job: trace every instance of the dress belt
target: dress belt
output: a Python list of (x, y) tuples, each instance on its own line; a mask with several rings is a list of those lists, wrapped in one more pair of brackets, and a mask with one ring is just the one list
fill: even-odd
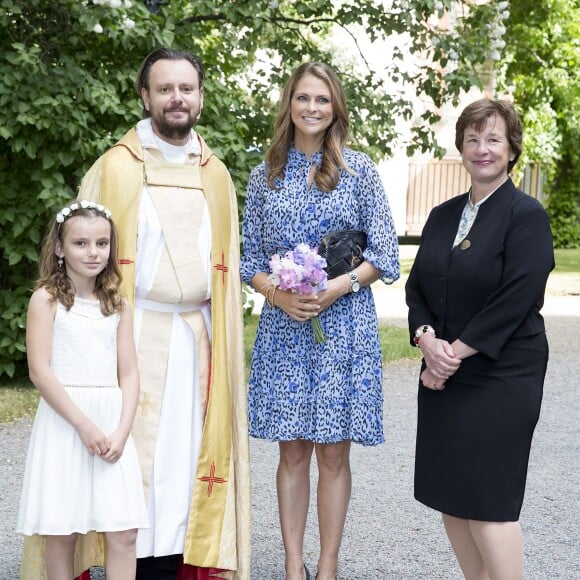
[(117, 384), (70, 384), (66, 383), (68, 384), (63, 384), (63, 387), (68, 388), (100, 388), (98, 389), (112, 388), (119, 389), (119, 385)]
[(176, 304), (170, 303), (159, 302), (147, 299), (140, 298), (136, 298), (135, 303), (136, 308), (153, 311), (175, 313), (196, 311), (201, 310), (204, 306), (209, 305), (209, 300), (196, 304), (180, 303)]

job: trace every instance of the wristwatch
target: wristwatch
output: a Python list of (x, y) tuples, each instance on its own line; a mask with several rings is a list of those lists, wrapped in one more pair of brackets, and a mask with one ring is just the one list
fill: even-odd
[(435, 336), (435, 330), (429, 325), (421, 325), (415, 332), (413, 340), (415, 346), (419, 348), (419, 342), (421, 337), (426, 333), (433, 334), (431, 335)]
[(359, 291), (360, 289), (360, 285), (357, 274), (353, 271), (348, 272), (350, 279), (350, 291), (351, 293), (355, 293)]

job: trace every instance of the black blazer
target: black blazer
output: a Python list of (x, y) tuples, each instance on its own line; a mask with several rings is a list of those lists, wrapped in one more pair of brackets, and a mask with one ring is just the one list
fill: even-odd
[(479, 208), (476, 219), (466, 238), (470, 243), (452, 248), (468, 193), (458, 196), (432, 209), (424, 227), (418, 252), (406, 285), (406, 298), (409, 309), (409, 328), (412, 341), (415, 330), (424, 323), (433, 326), (438, 336), (451, 342), (458, 338), (481, 353), (470, 359), (482, 356), (497, 360), (506, 342), (512, 338), (530, 336), (545, 332), (544, 323), (540, 310), (543, 305), (545, 287), (549, 273), (554, 267), (553, 243), (547, 214), (540, 203), (515, 187), (510, 178)]

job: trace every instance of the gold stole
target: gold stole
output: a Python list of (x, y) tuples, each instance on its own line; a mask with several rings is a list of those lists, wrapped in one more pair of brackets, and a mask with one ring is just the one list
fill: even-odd
[[(235, 376), (243, 372), (242, 353), (233, 348), (228, 357), (226, 330), (226, 312), (230, 313), (232, 323), (233, 345), (241, 334), (241, 313), (226, 301), (229, 284), (234, 291), (229, 300), (240, 300), (239, 281), (231, 278), (230, 247), (236, 249), (232, 239), (234, 212), (229, 199), (231, 185), (228, 174), (223, 164), (211, 156), (202, 157), (201, 176), (202, 186), (208, 205), (212, 226), (211, 259), (212, 266), (211, 297), (212, 339), (209, 396), (185, 543), (184, 561), (195, 566), (236, 569), (235, 561), (241, 566), (236, 577), (249, 578), (250, 514), (249, 489), (249, 465), (246, 420), (245, 395), (237, 392), (243, 378)], [(86, 193), (81, 185), (80, 198), (98, 199), (110, 209), (120, 231), (119, 252), (123, 277), (122, 292), (134, 304), (135, 265), (137, 230), (137, 218), (144, 175), (143, 152), (136, 132), (133, 128), (103, 157), (102, 176), (97, 184), (86, 183)], [(236, 391), (237, 410), (235, 440), (239, 448), (237, 461), (239, 476), (236, 481), (231, 451), (233, 434), (232, 401), (230, 393)], [(226, 538), (221, 537), (224, 527), (231, 530)], [(234, 273), (238, 270), (235, 256)], [(236, 491), (235, 485), (243, 487)]]
[[(212, 246), (211, 250), (212, 268), (211, 303), (212, 337), (211, 344), (210, 389), (190, 513), (184, 551), (184, 562), (204, 567), (220, 567), (222, 530), (226, 514), (226, 506), (228, 502), (229, 488), (234, 489), (236, 484), (231, 462), (233, 420), (226, 332), (226, 284), (230, 282), (230, 236), (232, 229), (229, 196), (229, 176), (216, 165), (212, 164), (206, 166), (201, 178), (212, 184), (211, 190), (204, 188), (212, 225)], [(236, 547), (235, 543), (229, 547), (229, 557), (237, 561)]]
[[(212, 343), (210, 396), (204, 428), (184, 552), (185, 562), (192, 565), (236, 570), (232, 577), (241, 580), (248, 580), (250, 576), (251, 511), (249, 481), (249, 457), (245, 392), (243, 385), (243, 353), (241, 349), (242, 324), (240, 306), (241, 291), (237, 275), (238, 248), (235, 200), (228, 174), (224, 166), (202, 141), (201, 178), (209, 209), (212, 226), (212, 304)], [(143, 151), (134, 127), (95, 163), (84, 178), (79, 191), (79, 198), (99, 201), (109, 208), (119, 229), (119, 256), (123, 278), (121, 290), (132, 306), (135, 298), (135, 265), (137, 234), (137, 219), (144, 176)], [(75, 554), (75, 576), (91, 566), (104, 566), (105, 550), (103, 535), (92, 532), (78, 539)], [(21, 567), (21, 579), (38, 580), (45, 578), (43, 553), (44, 537), (36, 535), (25, 537)], [(236, 447), (235, 457), (229, 450), (233, 443)], [(226, 315), (229, 335), (226, 339)]]
[[(229, 199), (229, 176), (222, 166), (210, 163), (201, 170), (202, 186), (208, 205), (212, 227), (211, 259), (212, 267), (211, 298), (211, 313), (212, 325), (210, 383), (206, 414), (185, 542), (184, 559), (186, 563), (203, 567), (220, 567), (220, 543), (228, 498), (228, 486), (235, 485), (234, 473), (230, 475), (232, 435), (232, 406), (227, 365), (226, 328), (226, 285), (229, 275), (229, 258), (231, 223), (231, 211)], [(101, 202), (109, 208), (122, 233), (119, 254), (124, 263), (122, 267), (125, 293), (134, 301), (134, 290), (137, 218), (141, 187), (144, 180), (144, 163), (133, 163), (129, 172), (125, 161), (127, 155), (111, 155), (103, 164)], [(131, 130), (119, 144), (133, 151), (141, 151), (140, 143), (127, 143), (128, 140), (138, 140), (136, 133)], [(133, 179), (139, 174), (139, 192), (135, 201), (120, 199), (119, 191), (133, 192), (137, 187)], [(125, 265), (129, 266), (132, 273), (128, 275)], [(235, 554), (229, 553), (229, 557), (236, 561)], [(211, 184), (211, 188), (204, 187), (204, 182)], [(235, 542), (229, 549), (236, 550)]]

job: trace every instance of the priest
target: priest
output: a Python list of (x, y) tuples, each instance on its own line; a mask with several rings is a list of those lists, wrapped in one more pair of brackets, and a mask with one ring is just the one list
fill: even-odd
[[(144, 118), (94, 164), (81, 183), (79, 198), (101, 202), (110, 208), (119, 230), (119, 260), (123, 277), (122, 291), (134, 308), (134, 327), (141, 383), (140, 402), (132, 432), (139, 453), (148, 506), (150, 526), (137, 532), (137, 580), (176, 580), (216, 578), (247, 580), (250, 576), (250, 495), (246, 399), (244, 380), (237, 199), (229, 172), (194, 129), (202, 111), (204, 98), (204, 70), (197, 56), (187, 52), (160, 48), (147, 55), (139, 71), (136, 86), (143, 103)], [(95, 554), (102, 560), (102, 539), (95, 533), (79, 542), (79, 572), (96, 563)]]

